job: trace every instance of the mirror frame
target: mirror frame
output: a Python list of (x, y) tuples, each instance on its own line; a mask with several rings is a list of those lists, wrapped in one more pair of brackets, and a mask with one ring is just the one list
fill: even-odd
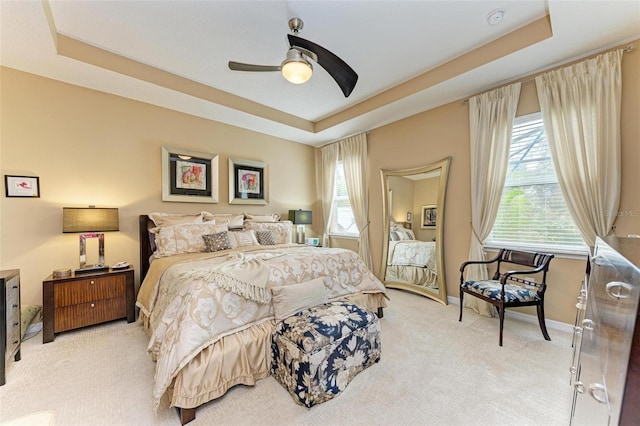
[[(445, 305), (448, 305), (444, 264), (444, 228), (445, 210), (446, 190), (450, 165), (451, 157), (447, 157), (439, 161), (425, 166), (408, 169), (397, 170), (381, 169), (383, 209), (383, 221), (384, 225), (382, 259), (380, 270), (380, 278), (386, 287), (404, 290), (428, 297)], [(437, 204), (439, 209), (436, 230), (436, 239), (439, 243), (436, 246), (438, 277), (438, 292), (431, 291), (424, 287), (413, 284), (390, 281), (386, 280), (388, 250), (389, 246), (390, 216), (388, 197), (389, 192), (388, 177), (393, 176), (404, 176), (431, 172), (441, 168), (440, 180), (438, 186), (438, 195)]]

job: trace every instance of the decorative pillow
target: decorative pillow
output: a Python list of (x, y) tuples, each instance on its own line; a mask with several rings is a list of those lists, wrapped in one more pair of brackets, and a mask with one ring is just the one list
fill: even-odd
[(256, 235), (254, 230), (248, 230), (246, 231), (233, 231), (228, 233), (228, 237), (230, 242), (231, 248), (235, 248), (243, 246), (255, 246), (259, 245), (257, 240)]
[(292, 222), (287, 220), (275, 222), (258, 222), (250, 220), (246, 220), (244, 224), (244, 229), (247, 230), (252, 229), (256, 231), (271, 231), (274, 236), (274, 240), (276, 244), (284, 244), (291, 243), (293, 239), (293, 226)]
[(305, 309), (328, 302), (328, 294), (324, 284), (324, 277), (319, 277), (315, 279), (297, 284), (275, 287), (271, 289), (275, 316), (276, 320), (281, 320)]
[(243, 214), (245, 215), (246, 219), (255, 221), (256, 222), (275, 222), (279, 221), (280, 217), (280, 215), (279, 214), (257, 215), (247, 213)]
[(204, 222), (202, 213), (194, 214), (181, 214), (163, 213), (156, 212), (148, 214), (149, 218), (153, 221), (156, 227), (169, 226), (188, 223), (200, 223)]
[(260, 245), (276, 245), (277, 243), (275, 240), (274, 232), (270, 231), (256, 231), (256, 233), (257, 239)]
[(399, 232), (397, 231), (391, 231), (390, 233), (390, 237), (391, 241), (398, 241), (402, 239), (402, 238)]
[(231, 247), (228, 236), (228, 232), (225, 231), (214, 234), (210, 234), (202, 235), (205, 245), (207, 252), (214, 252), (224, 250), (232, 248)]
[(155, 253), (156, 258), (184, 253), (205, 252), (206, 248), (202, 235), (211, 234), (227, 231), (227, 226), (217, 224), (210, 222), (195, 224), (185, 224), (161, 227), (158, 232), (156, 238), (156, 243), (157, 249)]
[(216, 214), (204, 211), (201, 213), (205, 221), (213, 220), (218, 224), (227, 224), (229, 229), (234, 228), (242, 228), (244, 220), (244, 214)]

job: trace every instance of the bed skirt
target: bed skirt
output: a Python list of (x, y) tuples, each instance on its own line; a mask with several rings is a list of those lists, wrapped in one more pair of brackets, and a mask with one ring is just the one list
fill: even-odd
[(401, 282), (420, 285), (429, 288), (438, 288), (438, 284), (437, 275), (428, 269), (423, 267), (407, 266), (387, 265), (387, 268), (385, 280), (390, 281)]
[[(197, 407), (222, 396), (232, 387), (239, 384), (253, 385), (259, 380), (266, 378), (270, 375), (272, 357), (271, 350), (272, 335), (275, 329), (275, 320), (269, 320), (224, 337), (204, 349), (179, 371), (168, 390), (171, 406), (188, 409)], [(372, 294), (357, 294), (344, 298), (355, 304), (376, 312), (378, 308), (387, 306), (386, 297), (382, 292)], [(141, 310), (140, 319), (147, 334), (151, 334), (149, 327), (149, 319)]]

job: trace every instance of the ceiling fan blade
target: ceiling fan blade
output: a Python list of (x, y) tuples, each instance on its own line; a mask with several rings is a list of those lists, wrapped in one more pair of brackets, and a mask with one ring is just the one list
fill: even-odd
[(259, 65), (242, 63), (233, 61), (229, 61), (228, 64), (229, 69), (236, 71), (262, 72), (278, 71), (282, 70), (280, 66)]
[(341, 59), (331, 52), (321, 46), (309, 41), (293, 35), (287, 34), (291, 46), (311, 51), (317, 55), (317, 63), (323, 67), (332, 77), (343, 91), (345, 97), (349, 96), (357, 83), (358, 77), (357, 73), (347, 64)]

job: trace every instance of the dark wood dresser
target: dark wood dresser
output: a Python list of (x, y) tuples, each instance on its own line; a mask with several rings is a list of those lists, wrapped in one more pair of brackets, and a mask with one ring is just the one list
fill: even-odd
[(53, 342), (56, 333), (123, 318), (127, 318), (128, 322), (135, 322), (135, 303), (134, 270), (130, 268), (125, 270), (112, 270), (90, 274), (75, 275), (63, 278), (54, 278), (50, 275), (43, 283), (43, 343)]
[(0, 271), (0, 287), (2, 294), (2, 300), (0, 303), (0, 350), (4, 355), (3, 361), (0, 365), (0, 386), (6, 383), (5, 375), (7, 362), (13, 357), (15, 361), (20, 361), (21, 321), (20, 296), (20, 270), (10, 270)]
[(571, 425), (637, 425), (640, 420), (640, 319), (639, 315), (640, 285), (640, 239), (607, 237), (598, 238), (590, 262), (584, 318), (576, 327), (577, 355), (571, 368), (574, 396), (571, 417)]

